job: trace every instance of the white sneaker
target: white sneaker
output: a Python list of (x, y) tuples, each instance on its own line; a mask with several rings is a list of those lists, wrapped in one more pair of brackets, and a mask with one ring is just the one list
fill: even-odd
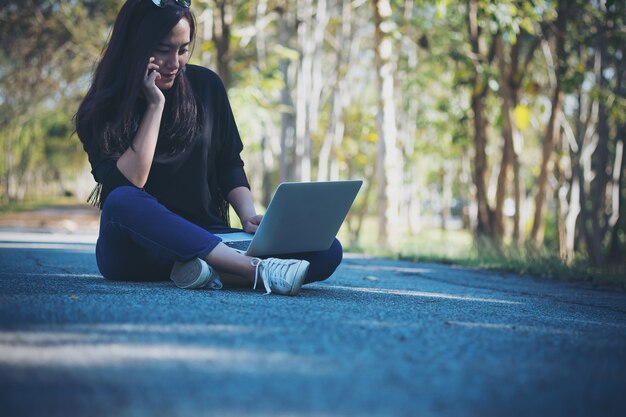
[(215, 289), (217, 290), (222, 288), (222, 284), (217, 273), (203, 259), (196, 258), (186, 262), (176, 262), (173, 267), (169, 278), (174, 282), (177, 287), (185, 289), (195, 289), (207, 286), (211, 289)]
[(251, 262), (252, 266), (256, 267), (254, 289), (256, 289), (258, 278), (260, 275), (266, 290), (266, 294), (273, 292), (284, 295), (296, 295), (301, 287), (309, 267), (309, 262), (304, 260), (284, 259), (272, 258), (262, 259), (254, 258)]

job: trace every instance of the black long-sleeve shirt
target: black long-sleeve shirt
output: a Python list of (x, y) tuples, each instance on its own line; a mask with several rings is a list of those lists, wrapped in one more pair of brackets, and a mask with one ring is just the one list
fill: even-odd
[[(244, 169), (244, 164), (240, 156), (243, 146), (223, 84), (218, 75), (208, 69), (193, 65), (187, 65), (185, 70), (195, 96), (202, 120), (199, 121), (201, 129), (190, 145), (180, 152), (173, 154), (156, 152), (144, 190), (154, 196), (161, 203), (171, 210), (205, 229), (217, 229), (228, 226), (220, 208), (229, 192), (236, 187), (249, 185)], [(122, 152), (104, 155), (94, 150), (88, 154), (95, 180), (102, 185), (100, 203), (103, 204), (108, 194), (118, 186), (133, 185), (118, 169), (116, 164)]]

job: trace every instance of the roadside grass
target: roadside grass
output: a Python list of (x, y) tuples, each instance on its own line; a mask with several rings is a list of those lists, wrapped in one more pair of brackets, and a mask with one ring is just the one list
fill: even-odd
[(431, 263), (438, 263), (526, 275), (564, 281), (578, 281), (587, 282), (596, 287), (609, 287), (626, 289), (626, 264), (612, 265), (601, 268), (590, 265), (582, 254), (578, 254), (578, 260), (567, 266), (560, 258), (559, 254), (544, 248), (539, 250), (525, 245), (520, 246), (508, 244), (501, 248), (487, 242), (477, 242), (469, 231), (461, 230), (426, 229), (415, 235), (404, 237), (396, 250), (380, 246), (373, 235), (376, 229), (367, 228), (358, 245), (348, 246), (345, 250), (381, 257)]
[(50, 197), (41, 199), (7, 203), (5, 204), (0, 204), (0, 213), (8, 213), (30, 211), (47, 207), (70, 206), (81, 204), (75, 197)]

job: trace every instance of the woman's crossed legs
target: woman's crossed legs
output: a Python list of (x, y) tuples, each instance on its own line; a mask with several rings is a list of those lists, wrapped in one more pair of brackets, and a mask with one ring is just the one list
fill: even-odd
[[(102, 210), (99, 236), (96, 248), (96, 256), (99, 269), (105, 278), (113, 280), (149, 281), (169, 279), (174, 263), (202, 259), (219, 272), (222, 279), (227, 285), (233, 284), (237, 285), (250, 284), (255, 281), (259, 261), (238, 252), (224, 245), (219, 237), (172, 212), (145, 191), (129, 186), (115, 188), (108, 196)], [(310, 263), (301, 282), (308, 283), (328, 279), (341, 262), (343, 253), (340, 242), (336, 239), (327, 251), (280, 255), (275, 258), (304, 260)], [(281, 265), (273, 265), (281, 270), (285, 269)], [(268, 261), (260, 261), (268, 266)], [(274, 264), (282, 263), (277, 259)]]

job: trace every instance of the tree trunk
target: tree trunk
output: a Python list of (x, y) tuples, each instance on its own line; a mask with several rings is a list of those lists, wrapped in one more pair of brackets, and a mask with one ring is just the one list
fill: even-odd
[(307, 119), (309, 134), (311, 137), (318, 132), (320, 110), (322, 97), (321, 97), (325, 79), (333, 78), (328, 75), (323, 73), (323, 68), (326, 68), (323, 48), (325, 32), (328, 24), (327, 0), (317, 0), (316, 5), (313, 23), (313, 29), (311, 35), (314, 47), (312, 56), (311, 77), (311, 91), (310, 100), (308, 108), (309, 114)]
[[(598, 112), (598, 101), (581, 88), (576, 91), (577, 95), (576, 121), (573, 146), (572, 165), (572, 196), (577, 189), (573, 185), (577, 185), (579, 198), (576, 205), (572, 202), (569, 209), (574, 210), (574, 214), (579, 213), (579, 217), (576, 223), (578, 230), (576, 237), (583, 242), (592, 263), (598, 262), (591, 253), (593, 246), (590, 228), (590, 209), (587, 205), (587, 199), (591, 189), (591, 181), (593, 176), (592, 167), (592, 157), (597, 146), (598, 136), (595, 130)], [(589, 50), (586, 45), (580, 43), (577, 47), (578, 59), (582, 62), (587, 62)], [(594, 66), (598, 66), (598, 58), (596, 57)]]
[[(620, 215), (623, 202), (623, 192), (624, 172), (626, 165), (624, 156), (626, 137), (626, 123), (617, 126), (617, 133), (615, 149), (615, 159), (613, 164), (612, 181), (610, 189), (610, 194), (611, 208), (608, 223), (610, 230), (610, 239), (607, 258), (610, 262), (617, 262), (621, 261), (623, 265), (626, 265), (626, 256), (622, 253), (623, 249), (623, 243), (620, 243), (620, 233), (626, 232), (626, 230), (619, 230), (625, 223)], [(622, 58), (617, 65), (616, 77), (617, 77), (615, 92), (621, 97), (626, 97), (626, 87), (624, 77), (626, 74), (626, 62)]]
[(445, 231), (449, 228), (449, 221), (451, 217), (452, 193), (452, 187), (454, 172), (450, 161), (444, 161), (442, 165), (441, 174), (442, 187), (441, 196), (441, 229)]
[[(325, 19), (325, 0), (318, 2), (319, 8), (314, 8), (313, 0), (304, 0), (298, 6), (297, 14), (298, 22), (297, 30), (299, 46), (301, 54), (296, 81), (296, 119), (295, 134), (296, 138), (295, 157), (296, 178), (301, 181), (310, 181), (312, 174), (311, 128), (317, 121), (312, 121), (312, 116), (317, 117), (319, 101), (319, 95), (322, 88), (317, 84), (321, 83), (321, 76), (317, 75), (315, 71), (321, 71), (321, 67), (317, 67), (315, 60), (320, 53), (322, 39), (326, 24), (316, 19)], [(316, 11), (321, 13), (321, 17), (317, 15)], [(316, 27), (319, 23), (321, 28)]]
[[(598, 265), (605, 265), (604, 241), (608, 227), (606, 191), (610, 178), (608, 174), (609, 160), (609, 135), (608, 116), (604, 99), (599, 99), (597, 111), (597, 145), (592, 163), (593, 177), (589, 194), (591, 201), (591, 231), (590, 235), (592, 249), (589, 253)], [(596, 84), (601, 92), (608, 86), (603, 74), (606, 67), (606, 38), (604, 32), (606, 28), (603, 23), (598, 32), (596, 46), (596, 59), (595, 68)]]
[(391, 27), (390, 22), (392, 12), (390, 0), (374, 0), (375, 47), (377, 80), (379, 92), (377, 118), (378, 132), (378, 148), (379, 152), (377, 164), (378, 198), (378, 234), (380, 243), (387, 246), (399, 233), (398, 219), (399, 215), (399, 201), (402, 184), (402, 175), (401, 156), (397, 147), (397, 130), (395, 110), (394, 85), (394, 69)]
[(497, 183), (496, 197), (494, 213), (494, 235), (498, 240), (502, 240), (504, 233), (504, 207), (507, 191), (509, 167), (512, 165), (514, 157), (513, 140), (513, 133), (514, 125), (513, 112), (514, 106), (511, 88), (509, 83), (511, 76), (511, 63), (507, 63), (505, 59), (504, 45), (501, 35), (495, 39), (496, 45), (496, 55), (500, 72), (500, 79), (499, 92), (502, 104), (503, 143), (502, 150), (502, 155)]
[[(416, 99), (403, 100), (405, 104), (397, 106), (398, 142), (398, 148), (402, 150), (404, 176), (401, 207), (399, 220), (405, 229), (412, 233), (419, 228), (420, 218), (419, 206), (421, 202), (419, 192), (421, 175), (413, 175), (415, 162), (412, 157), (415, 153), (417, 134), (417, 121), (420, 117), (418, 108), (420, 100)], [(408, 97), (417, 98), (420, 94), (420, 88), (417, 82), (409, 80), (419, 73), (418, 64), (419, 38), (417, 28), (413, 21), (416, 5), (414, 0), (404, 0), (403, 21), (402, 26), (397, 29), (401, 36), (397, 40), (398, 57), (396, 59), (398, 66), (396, 73), (396, 97)]]
[[(291, 61), (286, 57), (280, 58), (279, 68), (283, 82), (283, 86), (281, 90), (281, 119), (280, 142), (279, 167), (280, 182), (294, 181), (294, 146), (295, 140), (294, 135), (295, 131), (294, 122), (294, 104), (292, 100), (291, 93), (294, 84), (290, 73)], [(278, 22), (279, 30), (279, 40), (281, 45), (285, 48), (290, 48), (289, 40), (291, 39), (293, 30), (291, 28), (295, 26), (293, 14), (289, 10), (283, 9), (279, 9), (279, 18)]]
[[(555, 25), (555, 54), (552, 54), (548, 44), (544, 42), (543, 49), (548, 65), (552, 89), (551, 100), (551, 112), (544, 136), (539, 176), (536, 183), (535, 210), (530, 238), (536, 247), (540, 247), (543, 241), (545, 204), (547, 191), (547, 180), (553, 166), (550, 162), (555, 142), (559, 135), (561, 126), (562, 108), (564, 95), (561, 84), (566, 69), (565, 42), (567, 23), (567, 12), (564, 0), (560, 0), (557, 9), (558, 15)], [(553, 56), (558, 60), (555, 67)]]
[(567, 265), (572, 264), (575, 258), (576, 227), (581, 210), (581, 194), (580, 172), (579, 165), (576, 163), (575, 168), (572, 172), (572, 180), (570, 188), (570, 198), (567, 213), (565, 217), (565, 261)]
[(217, 72), (225, 86), (229, 88), (231, 76), (230, 71), (230, 36), (232, 21), (232, 0), (214, 0), (216, 7), (215, 17), (213, 25), (213, 38), (217, 53)]
[(502, 161), (498, 178), (498, 185), (496, 195), (495, 220), (495, 234), (500, 240), (504, 235), (504, 205), (507, 194), (509, 169), (512, 169), (513, 197), (514, 205), (512, 238), (514, 242), (520, 243), (522, 238), (521, 228), (522, 202), (525, 198), (525, 191), (522, 186), (519, 156), (522, 152), (523, 142), (523, 136), (517, 124), (515, 113), (519, 100), (519, 93), (522, 83), (540, 39), (523, 31), (519, 35), (515, 43), (507, 47), (502, 36), (497, 36), (495, 40), (495, 52), (498, 63), (500, 78), (499, 93), (502, 105), (502, 131), (504, 140)]
[[(213, 30), (214, 22), (214, 16), (213, 9), (209, 7), (204, 9), (202, 13), (197, 18), (197, 30), (195, 43), (199, 44), (203, 44), (206, 42), (211, 42), (214, 38)], [(200, 57), (200, 64), (205, 67), (209, 68), (213, 67), (212, 58), (212, 54), (207, 50), (203, 50), (199, 53)]]
[(346, 104), (347, 92), (347, 75), (350, 67), (351, 53), (351, 47), (347, 53), (343, 48), (346, 44), (351, 45), (353, 41), (352, 37), (352, 3), (348, 0), (343, 0), (342, 9), (342, 25), (337, 28), (337, 38), (334, 74), (335, 83), (331, 93), (331, 101), (330, 118), (327, 132), (324, 136), (324, 140), (319, 153), (318, 172), (318, 181), (325, 181), (329, 179), (336, 180), (332, 172), (336, 164), (335, 152), (339, 147), (343, 139), (345, 129), (344, 116), (344, 109)]
[(267, 68), (266, 59), (267, 53), (266, 36), (263, 21), (267, 12), (267, 0), (258, 0), (255, 12), (255, 37), (256, 39), (255, 43), (257, 55), (257, 63), (262, 71)]
[[(519, 159), (519, 155), (521, 151), (521, 147), (516, 145), (516, 143), (521, 143), (521, 139), (513, 139), (514, 144), (513, 149), (513, 182), (514, 204), (513, 227), (512, 237), (514, 242), (522, 243), (524, 237), (522, 234), (522, 209), (525, 198), (525, 191), (522, 185), (521, 171), (521, 165)], [(520, 137), (519, 131), (513, 135)]]
[(611, 232), (611, 236), (608, 253), (608, 259), (614, 262), (621, 261), (626, 263), (626, 259), (620, 251), (620, 240), (619, 236), (620, 228), (620, 209), (622, 202), (622, 198), (621, 194), (625, 166), (624, 159), (624, 148), (626, 124), (623, 124), (618, 135), (615, 153), (615, 160), (613, 166), (611, 201), (611, 215), (608, 222)]
[(493, 236), (493, 229), (491, 223), (492, 211), (489, 205), (486, 180), (487, 164), (486, 146), (487, 142), (487, 120), (485, 114), (485, 99), (487, 92), (487, 84), (479, 70), (480, 63), (479, 58), (483, 56), (480, 49), (478, 17), (479, 4), (478, 0), (468, 0), (468, 25), (471, 48), (474, 59), (471, 76), (471, 106), (473, 114), (474, 135), (473, 140), (475, 153), (473, 179), (475, 187), (475, 193), (477, 208), (477, 215), (476, 234), (486, 236)]
[[(363, 190), (361, 198), (366, 203), (361, 206), (361, 210), (357, 212), (350, 210), (347, 217), (346, 222), (349, 228), (349, 244), (352, 248), (358, 246), (358, 242), (361, 232), (364, 220), (368, 212), (368, 206), (367, 202), (370, 201), (370, 196), (371, 196), (376, 173), (375, 169), (366, 169), (365, 176), (366, 176), (365, 189)], [(352, 221), (355, 216), (356, 220)]]

